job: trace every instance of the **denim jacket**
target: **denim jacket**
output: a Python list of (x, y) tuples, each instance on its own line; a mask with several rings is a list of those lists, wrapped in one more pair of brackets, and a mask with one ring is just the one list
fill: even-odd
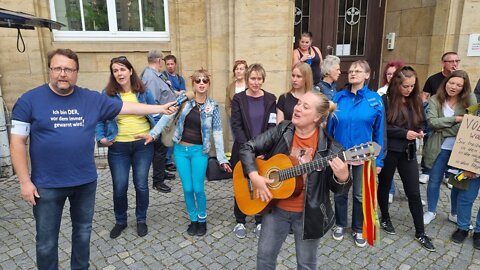
[[(218, 104), (213, 100), (207, 97), (205, 103), (200, 108), (201, 133), (202, 135), (203, 154), (208, 154), (210, 150), (210, 137), (213, 135), (217, 158), (220, 164), (229, 163), (224, 153), (223, 136), (221, 117)], [(179, 143), (182, 137), (185, 119), (188, 114), (196, 104), (196, 100), (191, 100), (187, 102), (182, 110), (177, 122), (173, 137), (173, 143)], [(149, 133), (152, 137), (157, 138), (164, 128), (172, 122), (175, 117), (176, 113), (169, 115), (163, 115), (156, 125)]]
[[(95, 133), (96, 141), (100, 141), (103, 137), (110, 141), (114, 140), (118, 133), (117, 117), (106, 121), (101, 121), (97, 123)], [(136, 96), (139, 103), (152, 104), (157, 104), (152, 94), (148, 89), (143, 93), (136, 93)], [(154, 126), (156, 121), (154, 120), (155, 115), (145, 115), (149, 122), (151, 128)], [(121, 100), (120, 94), (117, 91), (116, 95), (111, 97), (115, 99)], [(106, 95), (105, 89), (102, 92), (103, 95)]]

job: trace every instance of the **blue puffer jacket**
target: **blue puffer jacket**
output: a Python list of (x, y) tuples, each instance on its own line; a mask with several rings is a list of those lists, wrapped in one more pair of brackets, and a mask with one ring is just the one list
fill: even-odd
[[(96, 126), (96, 141), (100, 141), (103, 137), (110, 141), (114, 140), (118, 133), (117, 117), (106, 121), (98, 122)], [(136, 93), (137, 99), (139, 103), (150, 104), (157, 104), (152, 94), (148, 89), (143, 93)], [(154, 117), (157, 115), (145, 115), (148, 120), (151, 128), (154, 127), (157, 120)], [(116, 95), (111, 97), (112, 98), (122, 101), (120, 95), (117, 91)], [(102, 92), (103, 95), (106, 95), (105, 89)]]

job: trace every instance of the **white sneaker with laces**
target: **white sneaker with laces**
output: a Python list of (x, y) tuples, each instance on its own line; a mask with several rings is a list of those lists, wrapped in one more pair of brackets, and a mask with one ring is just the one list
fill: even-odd
[(262, 226), (261, 224), (258, 224), (254, 230), (254, 231), (256, 238), (260, 238)]
[(365, 247), (367, 243), (365, 239), (363, 239), (362, 233), (358, 233), (354, 232), (353, 234), (352, 232), (353, 239), (354, 237), (354, 241), (356, 245), (356, 246), (361, 247)]
[(426, 184), (427, 183), (429, 179), (429, 175), (427, 174), (420, 174), (419, 178), (419, 182), (423, 184)]
[(340, 227), (338, 227), (338, 226), (334, 228), (333, 231), (332, 235), (335, 240), (340, 241), (343, 239), (344, 235), (344, 228)]
[(436, 214), (437, 213), (430, 212), (428, 211), (424, 213), (423, 217), (424, 225), (428, 225), (434, 218), (435, 220)]

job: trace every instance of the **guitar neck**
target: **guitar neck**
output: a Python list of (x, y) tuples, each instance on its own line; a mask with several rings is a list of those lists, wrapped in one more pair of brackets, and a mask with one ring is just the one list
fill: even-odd
[(307, 163), (302, 164), (286, 169), (278, 171), (279, 175), (279, 181), (281, 181), (298, 176), (304, 174), (309, 173), (315, 170), (329, 166), (329, 161), (335, 159), (333, 158), (339, 157), (342, 161), (346, 161), (345, 160), (344, 152), (342, 152), (337, 154), (319, 158)]

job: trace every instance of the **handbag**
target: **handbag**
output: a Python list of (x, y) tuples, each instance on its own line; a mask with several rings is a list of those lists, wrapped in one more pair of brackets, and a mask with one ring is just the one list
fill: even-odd
[(230, 179), (232, 178), (232, 172), (226, 172), (223, 168), (219, 163), (216, 157), (209, 157), (206, 175), (208, 181)]
[[(464, 174), (462, 173), (464, 172), (457, 174), (450, 173), (448, 180), (448, 183), (457, 188), (461, 190), (468, 190), (469, 186), (469, 181), (463, 177), (459, 176)], [(459, 178), (463, 180), (461, 180), (459, 182)]]
[(161, 138), (160, 138), (163, 145), (167, 147), (173, 147), (173, 137), (175, 130), (181, 111), (185, 105), (185, 102), (180, 108), (175, 116), (173, 120), (170, 124), (166, 125), (161, 133)]

